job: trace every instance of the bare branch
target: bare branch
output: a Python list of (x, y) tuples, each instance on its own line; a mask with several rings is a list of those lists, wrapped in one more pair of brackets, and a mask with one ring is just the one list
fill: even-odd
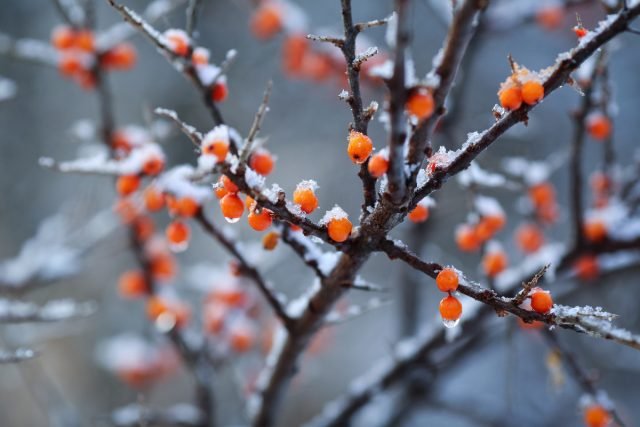
[(315, 41), (330, 43), (341, 49), (343, 48), (345, 41), (344, 39), (327, 36), (324, 36), (309, 34), (305, 37), (310, 40)]
[(196, 128), (192, 126), (187, 124), (180, 119), (175, 111), (167, 109), (161, 108), (155, 108), (154, 113), (160, 116), (165, 117), (171, 120), (178, 125), (180, 129), (192, 142), (197, 148), (200, 148), (203, 136)]
[(267, 84), (263, 97), (263, 99), (254, 118), (253, 122), (245, 143), (240, 153), (240, 162), (246, 162), (251, 151), (253, 142), (259, 131), (264, 117), (268, 111), (268, 104), (273, 84), (274, 83), (270, 80)]
[(389, 17), (369, 21), (355, 24), (354, 27), (356, 31), (360, 32), (366, 29), (385, 25), (388, 23), (391, 18), (391, 16), (387, 16)]
[(365, 51), (357, 55), (353, 62), (352, 66), (357, 69), (361, 69), (360, 68), (362, 64), (363, 63), (377, 54), (378, 54), (378, 48), (374, 46), (369, 48)]

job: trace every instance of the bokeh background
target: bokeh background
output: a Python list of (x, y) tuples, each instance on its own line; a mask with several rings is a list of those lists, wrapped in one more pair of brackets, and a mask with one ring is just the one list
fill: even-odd
[[(189, 400), (193, 388), (188, 373), (182, 371), (140, 396), (96, 363), (96, 347), (106, 338), (129, 330), (153, 336), (140, 303), (119, 300), (115, 284), (120, 272), (135, 265), (124, 230), (116, 228), (91, 249), (78, 276), (33, 293), (33, 301), (62, 297), (97, 301), (98, 313), (88, 318), (61, 324), (2, 326), (0, 333), (3, 346), (29, 345), (41, 351), (40, 357), (22, 364), (0, 366), (0, 422), (1, 426), (106, 425), (110, 410), (141, 399), (152, 406)], [(221, 107), (228, 123), (246, 134), (269, 78), (274, 82), (271, 107), (263, 127), (269, 149), (279, 157), (271, 179), (290, 192), (301, 178), (319, 181), (321, 209), (338, 204), (356, 219), (362, 198), (356, 171), (343, 151), (351, 112), (337, 96), (341, 89), (337, 79), (319, 83), (288, 79), (281, 70), (281, 37), (265, 42), (254, 39), (248, 30), (251, 1), (205, 0), (197, 37), (198, 43), (211, 49), (213, 62), (219, 62), (231, 47), (239, 52), (228, 78), (230, 97)], [(70, 131), (79, 119), (94, 120), (99, 115), (96, 97), (59, 76), (57, 70), (0, 57), (0, 75), (16, 82), (17, 96), (0, 104), (0, 259), (13, 257), (44, 219), (63, 209), (79, 226), (96, 213), (110, 210), (115, 196), (110, 178), (59, 174), (38, 166), (39, 156), (72, 160), (86, 149)], [(563, 386), (554, 386), (546, 366), (547, 348), (540, 335), (519, 330), (511, 319), (499, 319), (483, 332), (491, 339), (437, 379), (433, 393), (423, 399), (405, 419), (407, 426), (439, 425), (460, 426), (484, 425), (567, 426), (581, 425), (576, 402), (581, 392), (569, 376)], [(435, 325), (438, 296), (430, 281), (415, 276), (380, 256), (374, 256), (362, 276), (390, 290), (379, 297), (390, 303), (331, 330), (324, 350), (305, 359), (282, 408), (281, 426), (297, 426), (320, 410), (323, 403), (345, 391), (350, 381), (389, 352), (400, 333), (405, 310), (400, 302), (403, 287), (419, 286), (420, 328)], [(575, 45), (574, 18), (568, 14), (561, 29), (549, 32), (530, 20), (511, 23), (509, 14), (496, 15), (477, 38), (456, 92), (456, 122), (447, 135), (437, 135), (433, 143), (454, 149), (463, 142), (468, 132), (489, 127), (498, 86), (509, 72), (507, 54), (534, 71), (552, 64), (557, 55)], [(117, 124), (148, 123), (151, 111), (158, 106), (172, 109), (204, 131), (212, 124), (195, 91), (143, 38), (133, 38), (140, 59), (134, 71), (110, 75)], [(538, 160), (565, 155), (572, 132), (571, 112), (579, 103), (580, 94), (565, 86), (532, 112), (528, 126), (518, 125), (478, 159), (483, 168), (498, 169), (504, 156), (524, 156)], [(634, 350), (561, 330), (559, 335), (598, 377), (630, 425), (639, 425), (640, 359)], [(437, 195), (438, 205), (425, 227), (400, 226), (393, 234), (422, 245), (424, 257), (461, 266), (479, 278), (477, 257), (462, 255), (453, 246), (453, 228), (467, 217), (468, 197), (453, 180)], [(640, 92), (640, 38), (625, 34), (612, 45), (611, 70), (617, 107), (615, 141), (618, 158), (626, 165), (635, 154), (638, 132), (637, 115)], [(567, 303), (600, 305), (620, 314), (620, 325), (639, 331), (637, 271), (632, 269), (580, 288)], [(51, 29), (60, 22), (52, 3), (42, 0), (4, 0), (0, 8), (0, 32), (19, 38), (48, 39)], [(416, 0), (412, 2), (413, 54), (418, 76), (426, 75), (447, 31), (445, 25), (429, 0)], [(223, 425), (243, 424), (242, 401), (235, 390), (236, 377), (248, 374), (256, 355), (237, 358), (238, 369), (221, 371), (218, 387), (219, 418)], [(265, 273), (276, 287), (294, 298), (312, 282), (311, 273), (282, 247)], [(295, 0), (308, 14), (313, 32), (340, 28), (339, 1)], [(200, 263), (223, 264), (228, 259), (207, 236), (196, 235), (190, 249), (179, 256), (183, 272)], [(519, 220), (514, 208), (520, 193), (506, 190), (491, 192), (509, 212), (509, 224), (501, 236), (515, 264), (520, 258), (510, 237)], [(567, 169), (561, 166), (553, 175), (564, 213), (549, 239), (561, 241), (567, 237)], [(196, 160), (191, 144), (176, 132), (162, 143), (172, 165)], [(354, 0), (354, 15), (359, 22), (389, 15), (391, 1)], [(595, 1), (576, 8), (588, 28), (606, 14)], [(120, 21), (103, 1), (95, 1), (99, 29)], [(591, 141), (586, 148), (586, 171), (593, 170), (600, 160), (600, 147)], [(156, 23), (160, 29), (184, 26), (183, 8)], [(369, 132), (377, 148), (387, 143), (383, 126), (375, 119)], [(359, 425), (371, 426), (383, 421), (380, 412), (364, 412)], [(366, 87), (363, 99), (384, 101), (383, 88)], [(373, 29), (366, 34), (377, 45), (385, 49), (384, 29)], [(242, 238), (259, 239), (243, 224), (233, 226)], [(352, 293), (350, 303), (365, 303), (373, 295)], [(148, 1), (126, 1), (134, 10), (142, 10)], [(550, 284), (551, 291), (564, 289), (572, 284), (559, 281)], [(196, 300), (199, 296), (180, 281), (188, 297)], [(215, 208), (206, 211), (222, 224)], [(532, 4), (523, 0), (508, 0), (512, 3)]]

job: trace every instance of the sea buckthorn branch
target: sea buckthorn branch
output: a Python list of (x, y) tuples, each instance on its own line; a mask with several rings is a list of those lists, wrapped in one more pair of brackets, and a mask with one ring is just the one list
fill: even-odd
[[(596, 309), (555, 305), (550, 313), (544, 314), (524, 309), (515, 304), (514, 298), (502, 297), (494, 291), (483, 287), (461, 276), (457, 291), (478, 301), (493, 307), (499, 316), (503, 316), (509, 313), (516, 315), (526, 322), (540, 321), (551, 326), (555, 325), (593, 336), (613, 341), (633, 348), (640, 349), (640, 337), (622, 329), (614, 327), (611, 322), (616, 316)], [(415, 269), (435, 279), (443, 267), (436, 263), (427, 263), (409, 251), (404, 245), (386, 239), (380, 244), (380, 249), (388, 255), (390, 259), (399, 259)]]
[[(353, 22), (351, 0), (341, 0), (342, 16), (344, 31), (343, 45), (339, 46), (344, 56), (346, 63), (346, 72), (348, 80), (350, 93), (345, 99), (351, 108), (353, 119), (353, 126), (354, 130), (366, 135), (368, 128), (368, 123), (371, 118), (364, 110), (360, 85), (360, 66), (356, 62), (356, 41), (359, 31)], [(373, 207), (376, 201), (375, 180), (369, 173), (367, 168), (369, 160), (367, 159), (360, 167), (358, 175), (362, 181), (364, 196), (364, 202), (362, 206), (362, 217), (368, 216), (368, 208)]]
[(242, 254), (234, 242), (233, 242), (221, 231), (200, 212), (195, 219), (200, 223), (204, 230), (212, 236), (240, 263), (240, 267), (243, 274), (251, 279), (256, 285), (277, 317), (281, 320), (284, 326), (288, 329), (293, 328), (293, 320), (286, 312), (281, 300), (271, 286), (266, 282), (258, 271)]
[(199, 12), (202, 6), (202, 0), (189, 0), (186, 10), (186, 24), (185, 29), (189, 37), (193, 37), (194, 33), (196, 29)]
[[(543, 83), (545, 96), (556, 90), (568, 81), (572, 72), (602, 46), (619, 34), (625, 31), (629, 23), (635, 19), (640, 13), (640, 4), (634, 4), (631, 8), (620, 10), (614, 17), (609, 19), (598, 28), (592, 32), (588, 39), (581, 41), (579, 46), (564, 54), (560, 55), (552, 71)], [(494, 125), (467, 141), (463, 147), (446, 167), (436, 169), (424, 185), (416, 190), (410, 206), (414, 206), (420, 200), (434, 191), (440, 188), (447, 179), (469, 166), (470, 162), (489, 146), (507, 130), (517, 123), (526, 121), (528, 117), (527, 113), (534, 107), (524, 103), (519, 109), (511, 111), (498, 120)]]
[[(123, 18), (147, 37), (174, 67), (190, 81), (202, 95), (205, 105), (209, 111), (215, 124), (223, 124), (225, 123), (221, 113), (211, 96), (211, 88), (222, 73), (213, 79), (211, 85), (205, 85), (199, 77), (194, 64), (190, 58), (182, 58), (177, 55), (166, 42), (160, 33), (149, 23), (143, 18), (125, 6), (117, 3), (113, 0), (107, 0), (112, 7), (121, 14)], [(235, 141), (230, 141), (230, 148), (233, 153), (237, 155), (237, 147)]]
[(267, 84), (263, 97), (263, 99), (254, 118), (253, 122), (239, 156), (241, 162), (246, 163), (252, 149), (253, 143), (259, 131), (265, 116), (268, 111), (268, 104), (273, 84), (274, 83), (270, 80)]
[(571, 214), (573, 229), (573, 246), (578, 247), (583, 245), (585, 241), (584, 230), (584, 219), (583, 217), (584, 205), (582, 194), (583, 184), (582, 164), (583, 160), (583, 148), (586, 136), (586, 120), (587, 116), (591, 111), (594, 105), (594, 87), (596, 83), (596, 78), (601, 72), (607, 57), (606, 50), (603, 49), (598, 55), (587, 85), (584, 89), (584, 95), (582, 99), (580, 108), (574, 114), (574, 131), (570, 151), (570, 178)]
[(14, 39), (5, 34), (0, 33), (0, 54), (8, 56), (15, 59), (40, 65), (53, 67), (57, 67), (58, 61), (58, 53), (48, 44), (39, 40), (29, 39)]
[[(559, 354), (563, 362), (567, 367), (571, 375), (578, 384), (583, 390), (594, 398), (602, 392), (597, 386), (595, 379), (582, 367), (575, 354), (566, 348), (560, 341), (554, 331), (543, 329), (542, 334), (550, 348)], [(607, 409), (610, 415), (620, 427), (626, 426), (613, 406)]]
[(404, 111), (407, 95), (405, 77), (406, 50), (410, 40), (410, 32), (408, 26), (408, 0), (395, 0), (394, 5), (396, 20), (395, 49), (394, 54), (393, 73), (387, 84), (389, 91), (389, 122), (390, 126), (389, 137), (389, 166), (387, 174), (388, 184), (388, 195), (392, 203), (397, 204), (401, 201), (405, 193), (405, 177), (404, 152), (406, 136), (406, 128)]
[[(431, 149), (429, 141), (439, 117), (445, 113), (444, 103), (450, 91), (467, 48), (475, 32), (479, 15), (489, 3), (485, 0), (465, 0), (455, 13), (453, 20), (443, 47), (442, 59), (432, 72), (439, 80), (437, 87), (433, 88), (434, 114), (420, 123), (413, 132), (410, 138), (409, 149), (407, 156), (407, 163), (413, 167), (421, 164), (424, 154), (430, 157)], [(417, 173), (417, 168), (412, 173), (412, 183)]]

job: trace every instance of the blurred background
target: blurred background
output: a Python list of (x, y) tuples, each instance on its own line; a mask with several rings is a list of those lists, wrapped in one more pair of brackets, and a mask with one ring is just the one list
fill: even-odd
[[(147, 337), (154, 336), (141, 303), (120, 300), (115, 289), (119, 274), (135, 265), (124, 228), (115, 226), (88, 251), (79, 274), (30, 294), (35, 302), (63, 296), (98, 303), (94, 316), (58, 324), (6, 325), (0, 329), (1, 347), (29, 346), (42, 353), (24, 364), (0, 366), (0, 422), (1, 426), (108, 425), (110, 410), (138, 400), (155, 407), (191, 399), (193, 381), (183, 369), (143, 393), (129, 388), (101, 366), (97, 357), (100, 342), (129, 330)], [(210, 49), (212, 62), (219, 63), (230, 48), (239, 52), (228, 74), (229, 99), (220, 106), (227, 122), (246, 135), (268, 80), (273, 79), (273, 95), (261, 135), (268, 136), (268, 148), (277, 155), (276, 169), (267, 182), (278, 182), (289, 194), (301, 179), (317, 179), (321, 209), (311, 216), (315, 220), (337, 203), (356, 219), (363, 199), (357, 172), (343, 151), (351, 112), (337, 96), (343, 83), (335, 77), (319, 82), (292, 79), (283, 74), (281, 62), (282, 37), (258, 41), (248, 30), (253, 4), (248, 0), (205, 0), (198, 26), (197, 43)], [(0, 103), (0, 259), (15, 257), (24, 241), (34, 235), (42, 221), (63, 210), (74, 230), (98, 213), (111, 211), (115, 196), (112, 179), (102, 176), (61, 174), (38, 166), (40, 156), (74, 160), (88, 148), (77, 136), (78, 120), (95, 121), (99, 114), (95, 95), (60, 77), (57, 70), (0, 56), (0, 75), (17, 83), (17, 96)], [(558, 385), (547, 365), (548, 348), (537, 332), (519, 330), (511, 318), (494, 320), (484, 333), (490, 339), (436, 379), (433, 390), (403, 419), (406, 426), (442, 425), (455, 426), (493, 425), (562, 426), (582, 425), (577, 404), (581, 391), (569, 375)], [(418, 286), (421, 328), (436, 325), (438, 293), (430, 282), (377, 254), (367, 263), (362, 276), (390, 290), (378, 296), (387, 304), (328, 331), (323, 348), (303, 360), (302, 369), (292, 384), (279, 421), (281, 426), (298, 426), (318, 412), (327, 401), (345, 391), (351, 379), (366, 371), (376, 360), (388, 354), (400, 335), (407, 308), (400, 304), (402, 288)], [(575, 46), (575, 11), (589, 29), (606, 14), (597, 1), (571, 7), (556, 30), (545, 29), (533, 19), (515, 19), (543, 2), (510, 0), (494, 3), (508, 12), (486, 15), (454, 92), (456, 122), (433, 141), (454, 150), (466, 140), (466, 133), (490, 127), (498, 86), (509, 73), (508, 56), (535, 71), (553, 64), (557, 55)], [(139, 60), (133, 71), (109, 74), (117, 126), (148, 123), (155, 107), (175, 109), (185, 120), (204, 132), (213, 126), (195, 90), (140, 36), (133, 37)], [(580, 103), (580, 94), (565, 86), (532, 112), (528, 126), (517, 125), (478, 160), (488, 170), (500, 170), (502, 158), (520, 155), (537, 161), (565, 155), (572, 133), (571, 113)], [(559, 337), (593, 370), (629, 425), (639, 425), (640, 357), (630, 348), (560, 330)], [(454, 264), (480, 279), (477, 256), (460, 254), (454, 246), (453, 229), (467, 217), (469, 197), (453, 179), (436, 197), (438, 204), (425, 226), (400, 225), (393, 236), (410, 239), (427, 259)], [(640, 38), (623, 34), (612, 45), (610, 68), (616, 104), (615, 146), (617, 157), (626, 166), (636, 153), (640, 91)], [(599, 305), (621, 315), (618, 324), (631, 330), (640, 330), (636, 268), (582, 286), (562, 303)], [(418, 77), (426, 75), (446, 33), (446, 1), (411, 1), (412, 51)], [(61, 22), (52, 3), (41, 0), (4, 0), (0, 9), (0, 32), (14, 37), (48, 40), (52, 28)], [(244, 423), (242, 390), (235, 385), (256, 374), (261, 355), (240, 356), (220, 373), (217, 385), (218, 415), (222, 426)], [(179, 254), (181, 274), (176, 286), (194, 303), (201, 295), (189, 284), (208, 277), (189, 275), (196, 266), (223, 266), (229, 259), (208, 236), (196, 234), (188, 251)], [(311, 272), (283, 246), (265, 256), (265, 273), (274, 286), (295, 298), (313, 281)], [(309, 33), (324, 34), (341, 29), (339, 1), (294, 0), (309, 18)], [(521, 259), (511, 236), (520, 219), (515, 209), (522, 194), (504, 189), (486, 193), (499, 199), (508, 213), (507, 229), (499, 235), (514, 265)], [(566, 241), (567, 236), (567, 167), (561, 166), (552, 176), (563, 211), (548, 240)], [(161, 142), (171, 165), (196, 162), (193, 148), (186, 138), (174, 131)], [(353, 0), (356, 22), (386, 17), (392, 10), (391, 1)], [(98, 29), (120, 22), (120, 17), (102, 1), (95, 2)], [(160, 29), (185, 26), (184, 6), (154, 24)], [(600, 149), (593, 141), (586, 146), (585, 171), (594, 170), (601, 158)], [(378, 150), (387, 143), (383, 124), (374, 119), (369, 132)], [(386, 94), (381, 86), (367, 85), (362, 98), (382, 103)], [(382, 27), (365, 32), (371, 43), (388, 52)], [(241, 238), (256, 242), (261, 238), (243, 222), (232, 226)], [(378, 425), (380, 414), (363, 412), (358, 421), (363, 426)], [(353, 291), (347, 303), (365, 304), (373, 295)], [(205, 210), (221, 227), (224, 223), (213, 205)], [(565, 289), (572, 284), (559, 281), (547, 285), (552, 291)], [(126, 1), (133, 10), (143, 10), (148, 1)]]

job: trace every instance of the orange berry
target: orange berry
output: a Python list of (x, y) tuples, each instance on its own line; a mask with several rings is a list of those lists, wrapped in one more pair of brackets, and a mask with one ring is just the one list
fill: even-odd
[(423, 222), (427, 220), (429, 216), (429, 209), (426, 205), (422, 204), (418, 204), (414, 209), (409, 212), (407, 216), (409, 220), (415, 223), (419, 223)]
[(201, 47), (196, 47), (193, 51), (191, 58), (192, 62), (197, 65), (204, 65), (208, 64), (210, 56), (210, 53), (208, 49)]
[(121, 130), (117, 130), (112, 134), (111, 147), (115, 150), (119, 150), (127, 153), (131, 151), (132, 147), (131, 141), (127, 135), (127, 133)]
[(92, 31), (87, 29), (81, 29), (76, 32), (74, 39), (74, 46), (80, 50), (87, 52), (93, 52), (95, 48), (95, 40), (94, 35)]
[(434, 112), (435, 105), (433, 97), (430, 91), (424, 87), (419, 87), (412, 90), (407, 99), (405, 106), (405, 108), (408, 114), (415, 117), (419, 120), (423, 120), (429, 118)]
[(175, 260), (173, 256), (167, 253), (160, 253), (162, 254), (157, 254), (151, 258), (151, 269), (154, 279), (161, 280), (168, 280), (174, 277), (177, 271), (177, 266)]
[(327, 79), (333, 74), (334, 68), (333, 61), (329, 55), (314, 52), (312, 51), (306, 53), (303, 59), (302, 70), (302, 74), (317, 82), (321, 82)]
[(554, 188), (551, 184), (547, 182), (536, 184), (529, 188), (529, 197), (534, 206), (538, 208), (546, 205), (555, 204), (555, 192)]
[(588, 427), (608, 427), (611, 423), (611, 417), (609, 413), (602, 405), (598, 404), (591, 404), (585, 408), (583, 415), (585, 425)]
[(159, 210), (163, 208), (165, 203), (164, 197), (162, 193), (152, 186), (149, 186), (144, 192), (144, 198), (145, 208), (149, 211), (154, 212)]
[(298, 205), (302, 211), (308, 214), (314, 211), (318, 206), (318, 200), (314, 192), (313, 188), (299, 185), (296, 189), (293, 194), (293, 202)]
[(474, 228), (466, 224), (463, 224), (456, 229), (455, 239), (458, 247), (461, 251), (466, 252), (474, 252), (480, 249), (481, 242), (476, 233)]
[(274, 166), (274, 160), (272, 156), (268, 151), (263, 149), (260, 149), (253, 152), (250, 157), (249, 164), (253, 170), (261, 175), (265, 176), (269, 175), (272, 171)]
[(144, 174), (152, 176), (158, 175), (164, 168), (164, 161), (160, 157), (154, 156), (144, 162), (142, 170)]
[(388, 160), (385, 155), (381, 154), (376, 154), (371, 157), (368, 164), (368, 170), (370, 175), (376, 178), (380, 178), (382, 176), (387, 172), (389, 164)]
[(544, 95), (544, 89), (543, 85), (539, 81), (531, 80), (524, 83), (521, 90), (522, 100), (529, 105), (533, 105), (539, 102), (543, 99)]
[(590, 182), (592, 190), (596, 193), (604, 193), (610, 191), (612, 187), (612, 182), (610, 178), (604, 173), (600, 172), (597, 172), (592, 175)]
[(336, 242), (340, 243), (346, 241), (349, 237), (351, 233), (352, 229), (352, 224), (350, 220), (346, 217), (340, 217), (338, 218), (334, 218), (328, 221), (327, 226), (327, 230), (330, 238)]
[(508, 110), (515, 110), (519, 108), (522, 104), (522, 93), (520, 88), (516, 86), (512, 86), (500, 90), (498, 94), (500, 103), (502, 107)]
[(119, 216), (123, 223), (128, 224), (132, 223), (137, 217), (140, 213), (138, 207), (129, 199), (124, 198), (117, 201), (114, 210)]
[(484, 257), (482, 261), (485, 274), (490, 277), (494, 277), (496, 276), (506, 269), (508, 261), (505, 253), (500, 250), (495, 250), (497, 251), (488, 252)]
[(225, 195), (229, 194), (229, 192), (224, 186), (220, 185), (219, 185), (214, 188), (214, 192), (216, 196), (218, 199), (222, 199)]
[(554, 201), (554, 203), (549, 204), (539, 207), (536, 212), (539, 219), (543, 222), (549, 224), (554, 223), (558, 218), (558, 208)]
[(593, 138), (600, 141), (604, 140), (610, 137), (612, 128), (611, 121), (603, 114), (598, 113), (589, 115), (586, 120), (586, 125), (587, 131), (590, 135)]
[(586, 221), (583, 226), (584, 234), (588, 241), (595, 242), (595, 243), (603, 241), (607, 236), (607, 228), (606, 224), (602, 221), (597, 219), (595, 220)]
[(262, 240), (263, 248), (266, 250), (270, 250), (268, 251), (275, 249), (278, 243), (280, 235), (276, 232), (272, 231), (264, 235), (263, 239)]
[(226, 83), (218, 81), (219, 82), (215, 82), (211, 90), (211, 99), (215, 102), (221, 102), (225, 101), (228, 95), (228, 89)]
[(452, 295), (448, 295), (441, 300), (439, 305), (439, 309), (442, 319), (446, 321), (457, 321), (461, 317), (462, 311), (462, 305), (458, 299)]
[(584, 255), (576, 260), (573, 265), (573, 268), (578, 278), (584, 281), (592, 280), (596, 278), (599, 274), (600, 270), (597, 258), (592, 255)]
[(268, 210), (263, 208), (258, 211), (257, 208), (249, 212), (248, 218), (248, 222), (251, 227), (252, 228), (257, 231), (263, 231), (272, 225), (272, 213)]
[(175, 220), (169, 224), (166, 229), (165, 232), (167, 239), (171, 244), (180, 245), (185, 243), (189, 240), (190, 234), (190, 230), (189, 226), (185, 223), (179, 220)]
[(265, 2), (255, 10), (250, 21), (250, 28), (255, 37), (265, 40), (272, 37), (282, 29), (282, 20), (280, 8), (275, 4), (271, 2)]
[(539, 313), (544, 314), (548, 313), (551, 309), (553, 305), (553, 301), (551, 295), (546, 291), (539, 289), (535, 289), (530, 296), (531, 300), (531, 306), (533, 310)]
[(118, 283), (118, 291), (121, 297), (129, 299), (139, 298), (149, 293), (150, 290), (144, 275), (141, 271), (133, 270), (123, 273), (120, 277)]
[(435, 280), (437, 286), (440, 291), (445, 292), (453, 292), (457, 289), (459, 284), (459, 280), (458, 273), (452, 268), (443, 268), (438, 274)]
[(238, 353), (242, 353), (247, 351), (251, 349), (255, 343), (255, 334), (254, 329), (247, 325), (235, 325), (230, 328), (229, 335), (229, 343), (232, 349)]
[(53, 29), (51, 36), (51, 42), (53, 46), (57, 49), (61, 50), (65, 50), (73, 47), (75, 40), (75, 32), (71, 27), (62, 25), (64, 26), (58, 26)]
[(371, 139), (366, 135), (362, 133), (355, 131), (351, 131), (348, 140), (348, 153), (353, 163), (360, 164), (364, 163), (369, 157), (373, 149), (373, 145)]
[(220, 304), (209, 303), (205, 305), (203, 312), (203, 318), (204, 328), (208, 333), (215, 334), (219, 334), (223, 330), (226, 318), (228, 314), (228, 309), (224, 306)]
[(589, 31), (580, 25), (577, 26), (573, 27), (573, 30), (576, 35), (579, 39), (587, 35)]
[(72, 53), (66, 53), (61, 56), (58, 65), (58, 69), (63, 76), (70, 77), (77, 75), (83, 71), (83, 65), (79, 57)]
[(229, 193), (223, 197), (220, 201), (220, 205), (222, 213), (224, 217), (231, 220), (240, 218), (244, 211), (244, 205), (241, 199), (234, 193)]
[(116, 188), (118, 193), (122, 196), (126, 196), (131, 194), (136, 191), (139, 187), (140, 183), (140, 178), (136, 175), (123, 175), (117, 178), (116, 184)]
[(543, 29), (550, 30), (558, 29), (562, 25), (564, 18), (565, 13), (562, 6), (551, 5), (542, 8), (537, 11), (536, 16), (536, 21)]
[(220, 178), (219, 183), (230, 193), (237, 193), (239, 190), (238, 186), (226, 175), (222, 175)]
[(208, 155), (213, 155), (217, 157), (218, 162), (223, 162), (226, 158), (229, 151), (229, 142), (222, 140), (216, 140), (207, 144), (202, 147), (202, 153)]
[(184, 217), (192, 217), (196, 215), (200, 210), (200, 206), (198, 202), (191, 197), (187, 196), (181, 198), (176, 201), (177, 214)]
[(151, 238), (155, 230), (155, 225), (152, 219), (148, 216), (138, 216), (133, 222), (133, 229), (137, 240), (141, 242), (147, 241), (150, 237)]
[(178, 204), (177, 199), (174, 195), (170, 194), (165, 194), (165, 196), (164, 196), (168, 211), (169, 211), (170, 215), (177, 215), (178, 213)]
[(241, 307), (247, 304), (248, 298), (246, 291), (236, 286), (231, 287), (221, 287), (213, 290), (207, 298), (211, 300), (225, 305), (231, 307)]
[(189, 54), (190, 44), (189, 38), (187, 34), (181, 30), (172, 29), (165, 31), (164, 35), (170, 48), (176, 55), (181, 56), (186, 56)]
[(474, 232), (476, 236), (480, 242), (484, 242), (492, 238), (495, 234), (495, 230), (491, 227), (491, 223), (482, 219), (476, 224)]
[(174, 301), (169, 301), (157, 296), (153, 296), (147, 300), (146, 310), (147, 315), (151, 320), (156, 321), (160, 316), (168, 314), (173, 315), (175, 322), (175, 327), (179, 329), (186, 325), (190, 318), (190, 310), (185, 304)]
[(282, 50), (283, 54), (283, 60), (282, 58), (283, 67), (286, 73), (292, 76), (296, 76), (300, 74), (303, 69), (303, 65), (305, 56), (308, 51), (309, 42), (303, 34), (296, 34), (285, 37)]
[(120, 43), (108, 51), (100, 58), (100, 62), (103, 67), (107, 69), (120, 70), (127, 70), (133, 68), (137, 59), (137, 54), (134, 46), (129, 43)]
[(516, 234), (516, 242), (518, 246), (523, 252), (528, 253), (532, 253), (538, 251), (544, 242), (544, 238), (542, 233), (536, 225), (532, 224), (523, 224), (517, 229)]

